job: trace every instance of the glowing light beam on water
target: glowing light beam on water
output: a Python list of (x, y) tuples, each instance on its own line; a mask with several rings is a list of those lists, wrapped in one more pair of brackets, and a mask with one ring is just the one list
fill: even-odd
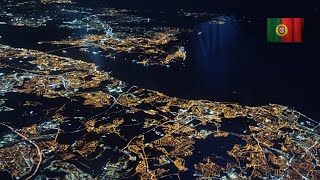
[(225, 79), (225, 75), (227, 70), (230, 70), (225, 67), (230, 67), (230, 64), (233, 59), (230, 54), (231, 50), (236, 40), (239, 35), (239, 24), (235, 20), (236, 18), (232, 16), (222, 16), (214, 18), (208, 22), (200, 24), (194, 27), (195, 35), (193, 36), (193, 40), (194, 52), (193, 56), (195, 64), (205, 80), (214, 80), (217, 84)]

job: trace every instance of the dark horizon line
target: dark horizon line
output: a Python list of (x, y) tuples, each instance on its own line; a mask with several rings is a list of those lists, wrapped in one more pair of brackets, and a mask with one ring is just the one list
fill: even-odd
[[(188, 11), (192, 11), (221, 12), (226, 13), (255, 15), (275, 17), (283, 16), (292, 17), (296, 17), (311, 16), (316, 14), (320, 14), (320, 8), (317, 8), (311, 4), (305, 3), (292, 3), (290, 6), (283, 2), (279, 3), (279, 5), (275, 5), (262, 3), (259, 5), (255, 6), (256, 4), (249, 3), (249, 5), (236, 3), (221, 3), (213, 2), (201, 3), (206, 0), (196, 0), (200, 3), (192, 2), (177, 0), (166, 0), (156, 1), (148, 0), (149, 2), (148, 4), (146, 0), (119, 0), (115, 1), (111, 0), (107, 1), (97, 0), (92, 0), (89, 2), (86, 0), (76, 0), (80, 5), (86, 6), (90, 5), (100, 7), (107, 7), (120, 8), (141, 10), (160, 11), (171, 11), (173, 12), (182, 10)], [(168, 3), (165, 2), (168, 1)]]

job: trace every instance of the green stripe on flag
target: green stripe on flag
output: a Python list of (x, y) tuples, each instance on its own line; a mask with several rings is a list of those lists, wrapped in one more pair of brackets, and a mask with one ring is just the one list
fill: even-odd
[(278, 36), (275, 31), (277, 26), (282, 22), (281, 18), (268, 18), (267, 21), (267, 42), (281, 42), (282, 38), (283, 37)]

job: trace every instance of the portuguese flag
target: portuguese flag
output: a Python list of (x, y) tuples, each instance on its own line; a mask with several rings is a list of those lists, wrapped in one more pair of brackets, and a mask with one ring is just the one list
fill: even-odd
[(267, 21), (267, 41), (270, 42), (303, 42), (303, 33), (304, 19), (302, 18), (268, 18)]

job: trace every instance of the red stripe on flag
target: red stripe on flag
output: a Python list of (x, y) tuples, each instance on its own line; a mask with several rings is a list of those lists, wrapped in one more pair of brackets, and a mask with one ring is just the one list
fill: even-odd
[(294, 28), (294, 42), (302, 42), (303, 40), (303, 35), (304, 19), (302, 18), (293, 18)]
[(303, 31), (304, 19), (302, 18), (282, 18), (282, 24), (284, 24), (287, 26), (288, 30), (288, 32), (286, 36), (282, 37), (282, 42), (301, 42), (304, 40), (302, 39), (303, 33), (302, 35)]
[(286, 25), (288, 29), (288, 33), (284, 36), (282, 38), (282, 42), (293, 42), (294, 37), (293, 24), (293, 18), (282, 18), (282, 24), (285, 24)]

